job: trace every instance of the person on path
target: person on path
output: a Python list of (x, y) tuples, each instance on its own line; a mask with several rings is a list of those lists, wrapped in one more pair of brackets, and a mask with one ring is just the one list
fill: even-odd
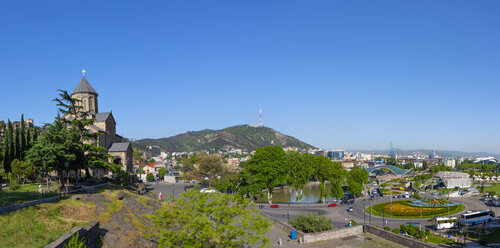
[(158, 196), (160, 202), (161, 200), (162, 202), (162, 198), (163, 198), (161, 191)]

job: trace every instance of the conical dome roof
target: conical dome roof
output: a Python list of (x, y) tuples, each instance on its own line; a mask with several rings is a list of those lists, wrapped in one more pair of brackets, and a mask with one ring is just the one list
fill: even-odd
[(95, 90), (86, 79), (84, 75), (83, 77), (79, 83), (74, 90), (72, 94), (72, 95), (78, 93), (89, 93), (93, 94), (98, 95), (98, 94)]

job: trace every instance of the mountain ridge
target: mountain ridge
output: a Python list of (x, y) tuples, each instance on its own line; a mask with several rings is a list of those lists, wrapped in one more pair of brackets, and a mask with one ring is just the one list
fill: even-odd
[(155, 139), (151, 138), (141, 139), (133, 142), (133, 145), (141, 149), (144, 149), (149, 146), (155, 146), (159, 150), (170, 152), (191, 152), (203, 150), (211, 150), (218, 151), (234, 149), (241, 149), (249, 152), (255, 150), (256, 148), (271, 145), (278, 145), (284, 147), (293, 147), (302, 150), (315, 148), (315, 147), (288, 135), (283, 134), (269, 127), (249, 125), (237, 125), (218, 130), (204, 129), (197, 131), (190, 131), (169, 137)]

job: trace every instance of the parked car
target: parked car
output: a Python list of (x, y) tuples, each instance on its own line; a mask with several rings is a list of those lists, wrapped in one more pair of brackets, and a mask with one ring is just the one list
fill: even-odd
[(349, 212), (353, 212), (353, 210), (354, 210), (352, 206), (351, 206), (346, 210)]
[(328, 204), (328, 207), (336, 207), (337, 205), (337, 203), (332, 203)]
[(274, 204), (270, 205), (270, 208), (279, 208), (279, 205), (277, 204)]
[(215, 193), (216, 191), (214, 189), (204, 188), (199, 191), (202, 193)]

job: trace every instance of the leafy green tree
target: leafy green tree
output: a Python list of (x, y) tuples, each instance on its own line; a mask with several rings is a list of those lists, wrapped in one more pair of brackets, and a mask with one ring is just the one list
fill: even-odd
[(11, 163), (12, 172), (17, 178), (19, 180), (23, 179), (22, 181), (24, 186), (24, 184), (27, 178), (29, 178), (32, 174), (32, 168), (29, 163), (27, 163), (24, 161), (18, 159), (14, 159)]
[(252, 175), (247, 169), (243, 169), (238, 175), (232, 187), (234, 191), (235, 191), (242, 197), (250, 197), (254, 198), (257, 196), (261, 196), (262, 194), (262, 187), (256, 183), (256, 176)]
[(165, 168), (163, 167), (161, 167), (158, 172), (159, 176), (159, 177), (163, 179), (165, 176), (167, 172)]
[(344, 192), (341, 185), (337, 182), (333, 182), (335, 183), (332, 183), (330, 192), (330, 196), (336, 198), (343, 198), (344, 196)]
[(139, 167), (137, 171), (137, 174), (145, 174), (145, 172), (143, 168), (141, 167)]
[(149, 182), (153, 182), (155, 179), (153, 174), (152, 173), (148, 173), (146, 177), (146, 180)]
[(203, 154), (199, 154), (201, 155), (197, 155), (198, 167), (198, 171), (202, 177), (208, 177), (209, 179), (209, 184), (211, 187), (213, 179), (217, 175), (221, 175), (219, 174), (223, 171), (222, 164), (222, 158), (219, 156), (215, 154), (209, 155)]
[(348, 177), (347, 182), (348, 186), (347, 187), (347, 191), (351, 194), (356, 197), (356, 196), (361, 195), (359, 194), (363, 191), (363, 187), (362, 184), (357, 181), (353, 178), (352, 177)]
[[(47, 189), (49, 192), (49, 173), (54, 170), (58, 172), (59, 177), (62, 177), (62, 172), (67, 169), (65, 167), (65, 162), (71, 162), (83, 157), (83, 151), (78, 131), (74, 127), (68, 128), (60, 117), (58, 116), (55, 120), (40, 137), (32, 148), (26, 154), (27, 161), (33, 166), (33, 168), (47, 176)], [(64, 180), (60, 180), (63, 187), (64, 185)]]
[[(325, 182), (328, 180), (334, 180), (332, 181), (340, 180), (343, 175), (345, 170), (342, 167), (341, 163), (337, 162), (333, 162), (326, 157), (322, 156), (314, 156), (312, 165), (313, 171), (312, 173), (314, 178), (320, 181), (320, 197), (323, 204), (326, 200), (327, 191)], [(336, 178), (338, 179), (331, 179)]]
[(296, 193), (296, 199), (299, 204), (302, 198), (302, 190), (303, 186), (307, 185), (312, 174), (313, 168), (312, 170), (313, 155), (309, 154), (301, 153), (294, 151), (286, 152), (284, 159), (285, 166), (287, 170), (286, 183), (294, 189)]
[(279, 185), (284, 183), (287, 175), (287, 170), (285, 162), (285, 153), (281, 147), (277, 146), (267, 146), (263, 148), (257, 148), (255, 153), (248, 162), (245, 168), (249, 171), (249, 173), (255, 177), (255, 182), (262, 188), (267, 190), (267, 197), (269, 204), (272, 204), (272, 196), (274, 188)]
[(246, 199), (240, 198), (235, 195), (230, 195), (221, 193), (205, 194), (195, 190), (191, 190), (184, 193), (178, 198), (173, 201), (172, 205), (164, 207), (157, 211), (151, 232), (153, 236), (157, 238), (159, 247), (249, 247), (260, 243), (262, 247), (269, 246), (269, 239), (264, 236), (269, 231), (271, 224), (267, 219), (258, 214), (257, 209)]

